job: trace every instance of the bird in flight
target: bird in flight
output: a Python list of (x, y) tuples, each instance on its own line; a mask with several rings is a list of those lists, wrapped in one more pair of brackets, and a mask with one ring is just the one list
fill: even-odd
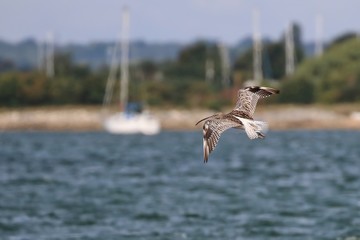
[(222, 113), (218, 113), (200, 120), (195, 124), (205, 121), (203, 127), (203, 148), (204, 162), (208, 162), (209, 155), (215, 148), (222, 133), (229, 128), (236, 128), (245, 130), (247, 135), (250, 139), (261, 138), (265, 137), (264, 133), (267, 128), (267, 122), (257, 121), (252, 118), (255, 111), (258, 100), (269, 96), (273, 94), (278, 94), (280, 91), (274, 88), (257, 86), (252, 86), (250, 87), (246, 87), (238, 91), (238, 99), (235, 108), (230, 112), (226, 114)]

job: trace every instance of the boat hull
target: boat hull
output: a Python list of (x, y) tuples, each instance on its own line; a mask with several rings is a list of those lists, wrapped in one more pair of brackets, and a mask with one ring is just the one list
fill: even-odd
[(158, 120), (150, 115), (145, 113), (137, 114), (130, 114), (121, 112), (106, 118), (103, 124), (106, 131), (113, 134), (139, 134), (152, 135), (156, 134), (160, 132), (160, 124)]

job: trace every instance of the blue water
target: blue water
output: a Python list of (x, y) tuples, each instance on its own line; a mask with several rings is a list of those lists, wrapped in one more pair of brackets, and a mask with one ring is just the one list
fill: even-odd
[(360, 132), (342, 131), (270, 131), (264, 140), (248, 140), (246, 135), (235, 130), (225, 132), (207, 164), (202, 163), (202, 136), (200, 130), (196, 132), (164, 132), (156, 136), (116, 136), (103, 133), (58, 133), (36, 132), (0, 133), (0, 239), (25, 240), (85, 239), (89, 240), (126, 239), (278, 239), (360, 239)]

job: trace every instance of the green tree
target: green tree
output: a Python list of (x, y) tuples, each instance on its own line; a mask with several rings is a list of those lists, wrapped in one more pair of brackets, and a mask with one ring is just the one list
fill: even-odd
[(314, 84), (311, 80), (307, 79), (298, 79), (291, 81), (285, 80), (285, 81), (281, 86), (281, 93), (278, 97), (279, 102), (288, 102), (297, 103), (308, 104), (314, 102), (315, 98), (315, 88)]
[(173, 79), (177, 79), (197, 81), (205, 81), (205, 65), (206, 59), (210, 58), (214, 61), (216, 77), (214, 78), (219, 78), (220, 72), (220, 59), (218, 47), (215, 43), (210, 43), (203, 41), (199, 41), (186, 47), (180, 52), (178, 57), (175, 62), (168, 62), (164, 64), (163, 72), (166, 78)]
[[(337, 44), (330, 48), (320, 57), (309, 59), (302, 64), (297, 70), (291, 79), (283, 84), (284, 91), (297, 91), (299, 96), (307, 99), (300, 102), (312, 102), (312, 101), (328, 103), (337, 102), (351, 102), (360, 100), (360, 44), (360, 39), (353, 38)], [(295, 101), (299, 102), (297, 98), (291, 96), (287, 96), (288, 101)], [(304, 97), (310, 93), (313, 97), (311, 98)], [(286, 101), (286, 97), (283, 96), (282, 100)]]
[(16, 74), (11, 72), (11, 73), (0, 74), (0, 102), (1, 106), (15, 106), (19, 104), (19, 100), (18, 98), (19, 94), (19, 90), (18, 89), (19, 83)]
[(335, 38), (328, 46), (328, 48), (330, 48), (340, 43), (342, 43), (351, 39), (353, 39), (357, 37), (357, 34), (353, 32), (348, 32), (344, 34), (343, 34), (338, 37)]
[[(263, 70), (268, 69), (269, 73), (264, 73), (264, 76), (273, 79), (280, 79), (284, 78), (285, 74), (285, 33), (279, 41), (266, 43), (263, 48), (262, 55), (263, 59), (262, 60)], [(236, 60), (234, 65), (234, 69), (241, 71), (246, 78), (252, 78), (253, 64), (253, 49), (251, 48), (245, 52)], [(292, 25), (293, 30), (294, 44), (294, 48), (296, 60), (296, 64), (301, 63), (304, 57), (302, 40), (301, 27), (296, 23)]]

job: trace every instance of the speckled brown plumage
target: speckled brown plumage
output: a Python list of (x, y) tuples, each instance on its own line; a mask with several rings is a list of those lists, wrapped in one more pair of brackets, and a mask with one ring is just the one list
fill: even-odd
[(254, 86), (252, 87), (247, 87), (238, 91), (238, 99), (235, 108), (230, 112), (226, 114), (218, 113), (203, 119), (197, 122), (196, 125), (205, 120), (203, 127), (203, 146), (204, 162), (208, 161), (209, 154), (214, 150), (219, 140), (222, 133), (229, 128), (237, 128), (244, 129), (250, 139), (259, 138), (264, 138), (265, 136), (262, 131), (266, 125), (266, 123), (258, 121), (254, 121), (253, 116), (258, 100), (262, 98), (267, 97), (273, 94), (278, 94), (279, 90), (267, 87)]

